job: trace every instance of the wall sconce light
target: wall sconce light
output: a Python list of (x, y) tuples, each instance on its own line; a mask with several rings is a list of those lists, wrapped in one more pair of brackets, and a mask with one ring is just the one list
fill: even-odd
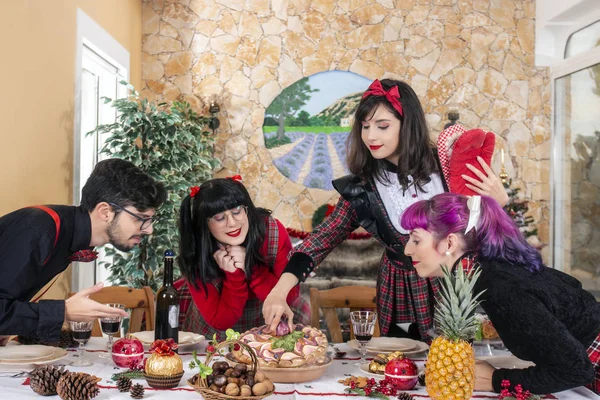
[(220, 124), (220, 122), (217, 116), (217, 115), (220, 111), (220, 106), (217, 101), (216, 96), (213, 96), (210, 101), (208, 110), (212, 117), (209, 122), (208, 124), (209, 128), (210, 128), (214, 131), (219, 128)]
[(459, 112), (457, 107), (453, 106), (455, 107), (450, 107), (447, 116), (449, 120), (449, 122), (444, 126), (444, 130), (451, 126), (455, 124), (459, 120), (460, 116)]

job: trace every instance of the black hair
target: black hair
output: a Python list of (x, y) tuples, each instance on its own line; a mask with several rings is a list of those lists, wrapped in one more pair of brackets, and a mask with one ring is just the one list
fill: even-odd
[(159, 208), (166, 200), (168, 194), (163, 184), (155, 180), (132, 163), (121, 159), (107, 159), (97, 163), (82, 190), (80, 206), (83, 210), (90, 212), (101, 202), (113, 203), (121, 207), (132, 206), (140, 211)]
[(430, 181), (430, 175), (439, 169), (435, 157), (423, 109), (415, 92), (408, 84), (402, 81), (384, 79), (380, 81), (384, 90), (388, 90), (397, 85), (403, 110), (403, 117), (391, 105), (385, 96), (376, 96), (372, 95), (362, 98), (355, 113), (353, 126), (348, 139), (347, 163), (351, 173), (359, 176), (364, 180), (375, 179), (389, 183), (384, 173), (387, 160), (376, 160), (362, 140), (362, 122), (372, 118), (379, 105), (383, 105), (401, 121), (401, 126), (399, 134), (400, 139), (398, 144), (399, 160), (397, 167), (398, 181), (405, 190), (410, 182), (408, 177), (412, 176), (415, 186), (421, 190), (422, 186)]
[(245, 265), (246, 277), (250, 280), (255, 267), (266, 262), (260, 251), (266, 236), (267, 219), (272, 211), (255, 207), (248, 192), (242, 183), (228, 178), (219, 178), (205, 181), (193, 198), (189, 194), (183, 199), (180, 210), (179, 226), (180, 240), (179, 263), (181, 272), (188, 282), (198, 288), (199, 280), (207, 293), (207, 284), (213, 283), (224, 277), (224, 273), (214, 259), (213, 255), (218, 249), (217, 241), (209, 230), (208, 219), (216, 214), (241, 206), (246, 206), (248, 221), (248, 233), (243, 244), (246, 250)]

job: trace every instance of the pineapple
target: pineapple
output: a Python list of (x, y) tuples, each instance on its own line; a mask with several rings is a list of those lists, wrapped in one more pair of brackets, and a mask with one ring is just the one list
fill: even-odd
[(429, 395), (433, 400), (447, 400), (470, 399), (474, 389), (475, 380), (474, 373), (474, 351), (469, 341), (474, 335), (478, 327), (478, 323), (475, 318), (475, 310), (479, 303), (478, 298), (481, 293), (473, 298), (473, 287), (480, 274), (479, 270), (474, 268), (468, 275), (459, 265), (455, 276), (446, 267), (442, 266), (443, 275), (442, 284), (434, 318), (440, 335), (434, 339), (430, 347), (425, 373), (426, 388)]

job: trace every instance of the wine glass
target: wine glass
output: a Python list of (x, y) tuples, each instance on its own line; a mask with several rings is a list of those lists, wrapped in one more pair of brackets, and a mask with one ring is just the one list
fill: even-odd
[[(107, 348), (108, 354), (101, 353), (100, 356), (102, 358), (111, 358), (111, 356), (113, 341), (114, 336), (119, 332), (120, 324), (122, 320), (122, 316), (115, 316), (111, 317), (99, 318), (102, 332), (108, 336)], [(114, 303), (108, 303), (107, 306), (124, 310), (125, 308), (124, 304)]]
[(86, 322), (81, 322), (69, 321), (70, 326), (74, 340), (76, 340), (79, 344), (78, 350), (76, 355), (77, 359), (72, 365), (76, 367), (81, 367), (90, 366), (93, 364), (83, 358), (83, 352), (84, 348), (88, 341), (91, 336), (94, 321)]
[(359, 352), (361, 356), (361, 360), (357, 365), (361, 365), (366, 362), (365, 356), (367, 351), (366, 349), (366, 345), (371, 339), (373, 335), (375, 326), (377, 319), (377, 313), (373, 311), (352, 311), (350, 314), (353, 331), (356, 338), (360, 345)]

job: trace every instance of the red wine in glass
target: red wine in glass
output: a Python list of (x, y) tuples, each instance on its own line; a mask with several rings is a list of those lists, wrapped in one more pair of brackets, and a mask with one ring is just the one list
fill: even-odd
[(359, 351), (361, 358), (357, 365), (365, 364), (366, 359), (365, 357), (367, 352), (366, 345), (371, 339), (373, 335), (375, 326), (377, 319), (377, 313), (373, 311), (351, 311), (350, 316), (353, 332), (359, 344)]
[[(114, 316), (110, 317), (100, 318), (100, 323), (102, 332), (108, 336), (107, 347), (107, 352), (99, 355), (100, 358), (111, 358), (112, 347), (113, 343), (113, 338), (119, 331), (122, 317), (118, 316)], [(122, 310), (126, 309), (124, 305), (119, 303), (108, 303), (106, 305), (112, 308), (117, 308)]]
[(114, 335), (119, 331), (120, 323), (119, 321), (107, 321), (101, 320), (101, 328), (103, 333), (109, 335)]
[(73, 366), (78, 367), (90, 366), (92, 363), (84, 359), (84, 355), (83, 350), (91, 336), (93, 326), (93, 322), (83, 322), (69, 321), (70, 326), (73, 338), (79, 343), (77, 354), (74, 356), (78, 359), (72, 363)]
[(372, 334), (364, 334), (358, 335), (360, 334), (355, 334), (356, 339), (363, 344), (365, 344), (371, 340), (372, 336)]
[(87, 342), (91, 336), (91, 330), (87, 331), (73, 331), (72, 334), (73, 337), (76, 341), (81, 342), (79, 341), (83, 342), (83, 341)]

